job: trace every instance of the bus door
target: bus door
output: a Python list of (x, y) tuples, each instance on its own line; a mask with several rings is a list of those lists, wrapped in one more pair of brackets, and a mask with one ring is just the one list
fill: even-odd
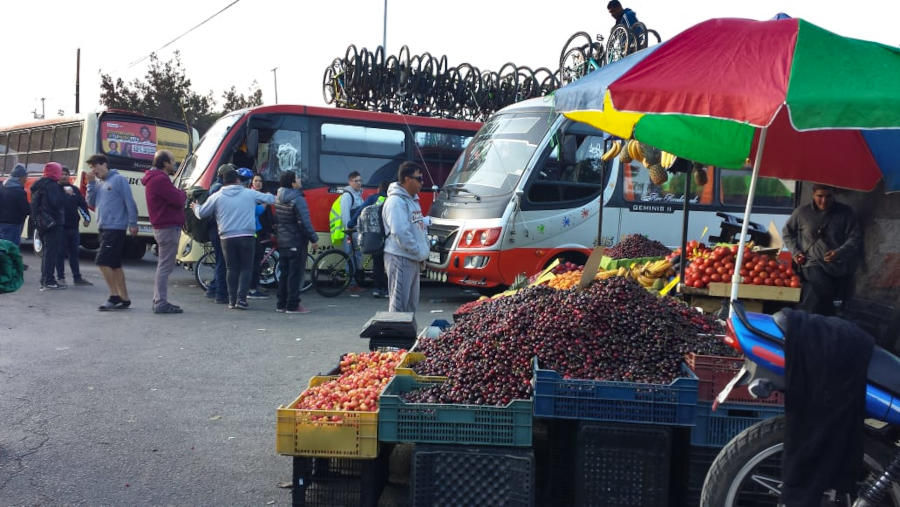
[(232, 163), (239, 167), (247, 167), (261, 175), (264, 183), (264, 191), (273, 193), (277, 190), (281, 172), (294, 171), (305, 186), (312, 184), (310, 167), (308, 118), (300, 115), (282, 114), (259, 114), (250, 117), (246, 123), (246, 135), (236, 136), (230, 141), (227, 152), (232, 154)]
[(605, 179), (609, 179), (609, 170), (604, 170), (601, 158), (606, 146), (606, 137), (602, 132), (585, 125), (563, 122), (568, 128), (554, 132), (527, 176), (519, 200), (518, 211), (513, 220), (515, 235), (503, 247), (510, 250), (511, 262), (503, 258), (504, 278), (511, 279), (509, 273), (525, 272), (532, 273), (559, 255), (574, 262), (583, 262), (597, 238), (597, 216), (601, 191), (605, 188)]

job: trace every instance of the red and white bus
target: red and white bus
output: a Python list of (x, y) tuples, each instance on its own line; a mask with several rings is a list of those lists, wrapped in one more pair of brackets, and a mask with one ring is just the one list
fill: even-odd
[[(456, 160), (480, 127), (481, 123), (396, 114), (298, 105), (270, 105), (235, 111), (220, 118), (203, 137), (176, 176), (176, 184), (185, 189), (194, 187), (209, 188), (216, 176), (217, 168), (225, 162), (248, 168), (262, 175), (266, 191), (275, 191), (281, 171), (295, 171), (301, 179), (315, 229), (327, 234), (329, 210), (348, 180), (348, 173), (358, 171), (363, 179), (364, 195), (372, 195), (383, 180), (395, 180), (399, 164), (405, 161), (416, 161), (425, 167), (424, 191), (419, 195), (424, 213), (430, 208), (436, 190), (443, 184)], [(187, 261), (189, 252), (179, 247), (179, 260)]]
[[(85, 162), (94, 153), (104, 153), (109, 158), (109, 168), (115, 169), (129, 181), (138, 210), (139, 234), (135, 237), (128, 236), (125, 255), (130, 258), (143, 257), (147, 246), (153, 239), (141, 177), (150, 166), (156, 149), (167, 149), (173, 153), (177, 162), (182, 161), (198, 141), (197, 129), (189, 129), (183, 124), (125, 111), (111, 110), (88, 113), (74, 117), (48, 119), (0, 128), (0, 181), (4, 181), (18, 163), (26, 165), (27, 175), (24, 183), (30, 200), (30, 186), (41, 177), (44, 164), (53, 161), (70, 168), (73, 183), (85, 192), (86, 186), (84, 172), (89, 170)], [(81, 228), (81, 243), (88, 248), (96, 248), (98, 244), (97, 220), (92, 220), (89, 226)], [(25, 239), (33, 238), (33, 227), (27, 224), (22, 235)]]

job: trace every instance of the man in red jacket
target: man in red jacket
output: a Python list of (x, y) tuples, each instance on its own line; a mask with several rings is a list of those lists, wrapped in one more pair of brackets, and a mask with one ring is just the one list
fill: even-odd
[(158, 256), (152, 312), (159, 314), (182, 313), (183, 309), (167, 301), (167, 287), (168, 277), (174, 269), (177, 249), (181, 230), (184, 223), (184, 208), (186, 200), (185, 192), (176, 188), (169, 177), (175, 173), (174, 158), (172, 153), (166, 150), (160, 150), (155, 153), (152, 167), (146, 173), (142, 180), (145, 190), (150, 220), (158, 247)]

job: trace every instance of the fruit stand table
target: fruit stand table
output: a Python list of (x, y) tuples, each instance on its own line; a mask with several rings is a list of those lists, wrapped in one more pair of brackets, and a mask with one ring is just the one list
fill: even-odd
[[(740, 284), (738, 296), (743, 302), (747, 311), (756, 312), (763, 312), (763, 303), (772, 302), (788, 304), (799, 302), (801, 290), (800, 288), (745, 284)], [(718, 312), (722, 307), (722, 300), (730, 297), (731, 284), (722, 282), (712, 282), (705, 288), (682, 287), (683, 292), (687, 297), (687, 301), (693, 306), (697, 306), (709, 313)]]

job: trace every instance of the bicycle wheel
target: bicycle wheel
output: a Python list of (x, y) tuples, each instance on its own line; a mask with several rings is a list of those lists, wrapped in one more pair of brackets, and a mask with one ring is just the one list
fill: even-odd
[(583, 32), (577, 32), (568, 39), (560, 54), (559, 63), (560, 68), (564, 68), (564, 64), (567, 55), (572, 49), (577, 48), (581, 49), (591, 47), (592, 43), (594, 42), (591, 36), (587, 33), (582, 31)]
[[(311, 254), (307, 252), (306, 257), (305, 274), (300, 288), (300, 292), (304, 292), (308, 290), (313, 286), (314, 282), (312, 275), (315, 263), (315, 257)], [(280, 268), (280, 262), (279, 264), (279, 270)]]
[(351, 279), (349, 256), (345, 252), (335, 249), (331, 249), (321, 254), (315, 261), (312, 274), (313, 286), (318, 293), (325, 297), (334, 297), (340, 294), (349, 286)]
[(629, 49), (631, 45), (631, 33), (624, 25), (617, 25), (611, 30), (606, 49), (606, 63), (608, 64), (620, 60), (629, 53)]
[(572, 48), (566, 53), (559, 70), (561, 86), (573, 82), (586, 74), (588, 66), (587, 59), (581, 48)]
[(280, 272), (279, 253), (277, 249), (274, 250), (267, 246), (263, 259), (260, 271), (259, 283), (265, 287), (277, 287), (280, 276)]
[(216, 259), (214, 250), (210, 250), (202, 255), (198, 261), (194, 265), (194, 271), (195, 279), (200, 287), (205, 291), (208, 290), (210, 284), (215, 277), (215, 269)]

